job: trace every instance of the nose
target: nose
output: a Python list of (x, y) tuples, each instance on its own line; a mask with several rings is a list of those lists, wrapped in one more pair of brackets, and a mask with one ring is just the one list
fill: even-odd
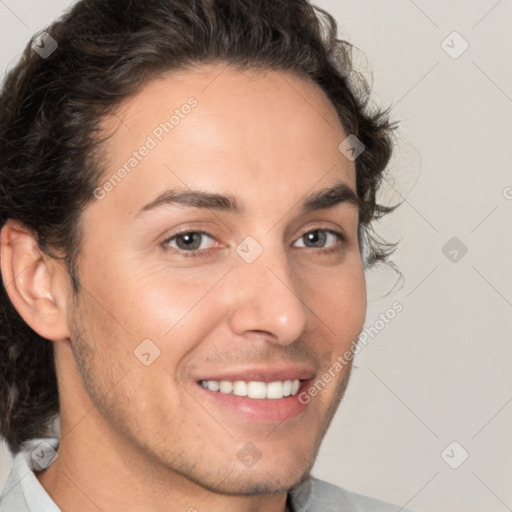
[(230, 327), (234, 333), (244, 336), (258, 334), (263, 335), (271, 342), (284, 345), (292, 343), (300, 337), (306, 328), (306, 314), (308, 308), (301, 293), (297, 276), (290, 267), (285, 253), (271, 255), (266, 251), (255, 262), (249, 263), (242, 261), (238, 262), (236, 271), (232, 272), (233, 286), (233, 293), (229, 317)]

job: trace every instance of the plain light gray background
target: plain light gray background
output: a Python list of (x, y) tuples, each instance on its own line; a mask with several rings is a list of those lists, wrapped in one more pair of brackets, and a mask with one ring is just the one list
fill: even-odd
[[(357, 357), (351, 384), (324, 443), (314, 469), (315, 476), (350, 489), (404, 505), (421, 512), (504, 512), (512, 509), (512, 379), (509, 367), (512, 360), (512, 274), (511, 269), (512, 239), (512, 11), (512, 0), (428, 0), (323, 0), (315, 3), (332, 13), (340, 24), (340, 33), (364, 52), (357, 64), (372, 70), (375, 102), (393, 107), (393, 117), (401, 122), (397, 133), (400, 147), (392, 166), (396, 182), (385, 187), (383, 198), (392, 201), (405, 197), (404, 205), (377, 228), (385, 237), (402, 240), (394, 259), (405, 277), (403, 287), (384, 297), (397, 279), (391, 271), (379, 270), (368, 274), (369, 299), (367, 325), (378, 330)], [(64, 0), (0, 0), (0, 70), (12, 64), (30, 37), (61, 13), (71, 2)], [(404, 309), (381, 329), (377, 321), (396, 300)], [(4, 448), (0, 454), (0, 489), (10, 471), (10, 457)], [(456, 245), (445, 246), (454, 236)]]

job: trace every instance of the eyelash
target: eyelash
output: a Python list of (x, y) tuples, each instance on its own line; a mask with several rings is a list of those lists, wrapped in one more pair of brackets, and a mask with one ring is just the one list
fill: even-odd
[[(179, 254), (185, 257), (208, 257), (212, 249), (201, 249), (203, 250), (196, 249), (188, 251), (166, 247), (170, 242), (179, 236), (190, 234), (198, 234), (207, 236), (215, 241), (215, 237), (204, 231), (197, 231), (189, 230), (187, 231), (179, 232), (161, 242), (165, 250), (175, 254)], [(309, 233), (316, 232), (324, 232), (333, 235), (342, 243), (346, 242), (346, 236), (341, 232), (325, 228), (309, 229), (303, 233), (296, 239), (299, 240)], [(316, 249), (313, 247), (303, 247), (306, 249), (311, 249), (324, 254), (328, 254), (339, 251), (340, 249), (337, 243), (335, 246), (323, 249)]]

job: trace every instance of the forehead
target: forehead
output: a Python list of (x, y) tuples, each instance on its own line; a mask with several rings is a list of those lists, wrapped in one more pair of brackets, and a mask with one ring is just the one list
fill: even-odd
[[(334, 130), (341, 127), (333, 106), (321, 88), (309, 78), (288, 71), (257, 68), (239, 69), (224, 63), (212, 63), (166, 73), (156, 77), (148, 82), (135, 94), (125, 100), (118, 109), (115, 116), (110, 118), (110, 125), (115, 129), (121, 116), (123, 120), (136, 119), (158, 113), (160, 118), (168, 109), (171, 113), (173, 108), (180, 105), (180, 101), (193, 95), (205, 107), (215, 110), (219, 108), (226, 118), (243, 104), (244, 110), (259, 114), (254, 121), (277, 114), (281, 117), (287, 114), (293, 114), (297, 119), (303, 116), (315, 116), (317, 122), (322, 122)], [(268, 108), (264, 111), (258, 110), (264, 103)], [(288, 110), (293, 106), (293, 112)]]
[(230, 191), (254, 201), (259, 193), (261, 207), (267, 207), (261, 193), (265, 191), (271, 201), (297, 200), (307, 192), (343, 181), (355, 189), (355, 167), (337, 149), (346, 136), (333, 106), (321, 89), (311, 81), (287, 72), (271, 70), (237, 70), (220, 63), (165, 75), (151, 81), (136, 94), (123, 103), (115, 113), (104, 120), (103, 131), (111, 136), (105, 146), (103, 184), (124, 168), (121, 180), (114, 179), (108, 195), (111, 204), (134, 213), (159, 191), (176, 186), (199, 188), (215, 192)]

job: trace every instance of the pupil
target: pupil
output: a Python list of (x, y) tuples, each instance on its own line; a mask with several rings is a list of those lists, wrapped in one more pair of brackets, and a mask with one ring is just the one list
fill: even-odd
[(325, 241), (325, 233), (318, 231), (315, 231), (311, 232), (306, 235), (308, 242), (310, 242), (315, 246), (322, 246)]
[(179, 241), (181, 240), (184, 247), (184, 248), (189, 249), (195, 249), (199, 247), (200, 245), (200, 237), (198, 233), (188, 233), (190, 234), (181, 235), (181, 237), (179, 237), (177, 241), (180, 246)]

